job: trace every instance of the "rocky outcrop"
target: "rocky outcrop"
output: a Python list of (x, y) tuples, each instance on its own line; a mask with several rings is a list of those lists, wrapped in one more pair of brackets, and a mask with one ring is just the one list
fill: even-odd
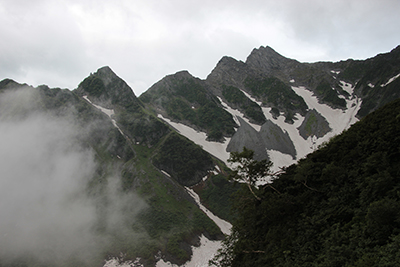
[(298, 129), (301, 136), (305, 139), (306, 139), (311, 136), (317, 136), (315, 137), (320, 138), (322, 137), (330, 131), (332, 130), (329, 126), (329, 124), (325, 118), (319, 113), (314, 109), (312, 109), (307, 113), (303, 122)]
[(245, 87), (243, 83), (246, 78), (250, 75), (251, 76), (257, 75), (246, 63), (242, 62), (230, 57), (225, 56), (220, 60), (216, 66), (212, 71), (207, 77), (206, 82), (211, 85), (211, 89), (216, 95), (220, 96), (222, 95), (221, 90), (221, 85), (229, 86), (233, 86), (242, 89)]
[(294, 160), (296, 157), (296, 150), (293, 143), (288, 134), (288, 133), (283, 131), (280, 127), (268, 119), (262, 126), (259, 133), (262, 140), (264, 144), (266, 149), (270, 150), (274, 150), (282, 152), (282, 153), (291, 155)]
[(255, 129), (242, 119), (239, 117), (237, 117), (239, 121), (240, 125), (239, 129), (237, 131), (233, 136), (230, 141), (227, 147), (227, 151), (230, 152), (242, 151), (244, 146), (245, 147), (254, 151), (254, 159), (259, 160), (269, 158), (263, 141), (259, 133)]
[(245, 147), (254, 151), (254, 158), (258, 160), (268, 158), (267, 150), (274, 150), (278, 151), (282, 153), (291, 155), (294, 160), (296, 157), (296, 151), (293, 143), (287, 133), (282, 131), (280, 127), (272, 122), (273, 121), (267, 120), (263, 125), (258, 133), (254, 128), (239, 117), (240, 127), (230, 141), (227, 147), (227, 152), (241, 151)]
[(266, 47), (261, 46), (260, 48), (253, 50), (246, 60), (246, 64), (262, 73), (266, 76), (274, 75), (277, 76), (283, 80), (288, 82), (291, 78), (290, 73), (301, 64), (298, 61), (284, 57), (268, 46)]
[(141, 105), (131, 88), (127, 84), (126, 82), (119, 77), (112, 71), (110, 67), (106, 66), (99, 69), (95, 73), (91, 74), (85, 79), (81, 82), (75, 92), (79, 95), (86, 95), (92, 102), (105, 108), (112, 109), (116, 105), (126, 108), (128, 107), (132, 108), (133, 107), (137, 108)]

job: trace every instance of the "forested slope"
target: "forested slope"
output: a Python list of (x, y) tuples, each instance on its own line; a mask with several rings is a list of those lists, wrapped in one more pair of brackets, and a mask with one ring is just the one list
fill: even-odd
[(225, 266), (399, 266), (400, 262), (400, 107), (400, 100), (396, 100), (367, 116), (344, 133), (333, 138), (330, 142), (295, 165), (288, 167), (285, 173), (281, 175), (270, 184), (260, 188), (256, 193), (261, 200), (256, 199), (245, 186), (237, 196), (235, 204), (239, 215), (233, 226), (233, 233), (226, 242), (224, 251), (220, 255), (219, 264)]

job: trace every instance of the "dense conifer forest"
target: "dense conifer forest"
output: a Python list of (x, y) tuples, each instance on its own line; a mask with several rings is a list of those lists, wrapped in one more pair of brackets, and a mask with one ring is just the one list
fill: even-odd
[[(344, 133), (333, 138), (326, 144), (296, 164), (289, 167), (269, 184), (250, 190), (246, 184), (242, 184), (242, 189), (235, 197), (234, 208), (237, 212), (232, 233), (225, 242), (224, 248), (214, 260), (215, 264), (222, 266), (370, 266), (400, 266), (400, 104), (400, 100), (396, 100), (367, 116)], [(247, 161), (247, 174), (252, 172), (258, 174), (259, 161)], [(236, 162), (250, 155), (244, 152), (237, 154)]]

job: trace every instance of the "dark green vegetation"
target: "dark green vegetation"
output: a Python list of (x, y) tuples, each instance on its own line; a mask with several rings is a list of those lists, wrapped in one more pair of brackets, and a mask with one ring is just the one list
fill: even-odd
[(235, 216), (232, 211), (232, 195), (239, 189), (239, 185), (230, 183), (223, 174), (217, 174), (219, 175), (212, 176), (206, 180), (205, 184), (196, 190), (201, 198), (202, 202), (208, 209), (212, 210), (214, 214), (223, 219), (227, 221), (232, 221)]
[(140, 96), (140, 100), (147, 105), (157, 109), (161, 109), (165, 111), (165, 115), (173, 120), (179, 121), (190, 125), (207, 133), (208, 140), (213, 141), (219, 141), (223, 140), (224, 136), (231, 136), (234, 134), (236, 125), (231, 116), (227, 111), (223, 109), (220, 102), (214, 95), (210, 93), (203, 81), (195, 78), (186, 72), (179, 72), (174, 75), (168, 76), (150, 88), (150, 89)]
[(259, 99), (264, 103), (269, 105), (275, 108), (280, 111), (284, 111), (286, 115), (289, 113), (294, 113), (298, 112), (301, 114), (305, 114), (308, 107), (302, 98), (295, 93), (290, 87), (278, 79), (279, 78), (272, 77), (262, 79), (250, 78), (246, 78), (245, 83), (246, 89)]
[(163, 170), (175, 177), (180, 184), (187, 186), (191, 186), (198, 183), (203, 177), (207, 175), (207, 170), (214, 168), (214, 162), (210, 155), (199, 146), (191, 142), (186, 138), (181, 136), (176, 133), (171, 133), (161, 145), (153, 160), (154, 164), (161, 170)]
[[(114, 85), (111, 81), (108, 85), (111, 97), (110, 101), (115, 111), (115, 120), (127, 139), (131, 141), (131, 147), (136, 156), (122, 170), (123, 185), (126, 190), (136, 190), (146, 201), (148, 208), (139, 213), (137, 218), (132, 227), (140, 233), (146, 232), (150, 238), (141, 241), (142, 249), (133, 248), (129, 250), (129, 244), (118, 248), (122, 251), (126, 251), (129, 258), (140, 257), (149, 264), (154, 264), (154, 256), (160, 251), (169, 261), (181, 264), (190, 259), (191, 253), (190, 246), (196, 244), (197, 236), (203, 233), (213, 239), (223, 238), (220, 230), (193, 202), (182, 186), (196, 184), (215, 166), (214, 159), (206, 152), (189, 140), (171, 131), (169, 127), (159, 119), (142, 107), (142, 102), (134, 96), (131, 90), (118, 91), (121, 86)], [(205, 94), (201, 94), (200, 88), (194, 84), (194, 91), (191, 95), (188, 87), (182, 86), (178, 88), (177, 92), (186, 96), (191, 101), (208, 105)], [(105, 81), (114, 79), (115, 75), (108, 70), (103, 68), (94, 74)], [(121, 102), (114, 99), (132, 97), (132, 102)], [(161, 174), (159, 170), (165, 170), (171, 177)], [(121, 83), (119, 79), (115, 79), (114, 83)]]
[(258, 104), (252, 101), (241, 91), (237, 88), (233, 86), (224, 86), (223, 84), (222, 89), (223, 87), (222, 93), (223, 97), (231, 104), (235, 107), (237, 106), (240, 110), (243, 110), (245, 115), (247, 116), (253, 121), (258, 124), (262, 125), (266, 120), (261, 108)]
[[(369, 115), (342, 134), (333, 138), (330, 142), (295, 165), (291, 166), (272, 183), (250, 191), (246, 184), (242, 185), (242, 191), (236, 196), (235, 207), (239, 214), (233, 225), (233, 234), (226, 240), (224, 249), (219, 256), (219, 265), (226, 266), (398, 266), (400, 262), (400, 179), (400, 100), (396, 100)], [(248, 165), (247, 173), (257, 173), (257, 165)]]
[(80, 85), (84, 91), (85, 91), (94, 97), (101, 97), (103, 94), (106, 98), (108, 97), (103, 81), (99, 78), (94, 75), (91, 75), (83, 80)]
[[(212, 239), (221, 239), (222, 235), (219, 229), (192, 201), (181, 186), (168, 177), (166, 177), (153, 167), (148, 159), (148, 153), (147, 149), (141, 148), (138, 154), (136, 161), (131, 163), (137, 168), (138, 167), (142, 170), (140, 174), (135, 176), (134, 183), (139, 181), (141, 187), (137, 189), (141, 196), (145, 198), (148, 207), (140, 212), (132, 223), (133, 229), (140, 233), (146, 233), (146, 238), (141, 241), (139, 250), (136, 246), (133, 248), (129, 257), (134, 258), (138, 256), (143, 258), (148, 265), (152, 265), (156, 262), (154, 257), (160, 250), (165, 259), (178, 264), (182, 264), (190, 259), (191, 253), (190, 245), (195, 245), (197, 240), (197, 236), (202, 233)], [(122, 251), (126, 251), (130, 247), (128, 243)]]
[(345, 99), (339, 97), (335, 89), (333, 89), (331, 85), (326, 81), (322, 81), (316, 88), (317, 93), (322, 96), (322, 100), (329, 103), (339, 107), (342, 108), (346, 108), (346, 103)]

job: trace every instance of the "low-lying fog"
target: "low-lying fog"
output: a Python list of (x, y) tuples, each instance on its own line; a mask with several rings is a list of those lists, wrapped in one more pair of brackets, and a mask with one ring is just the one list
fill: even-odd
[[(96, 165), (94, 153), (87, 145), (85, 149), (77, 140), (83, 127), (78, 127), (71, 116), (54, 117), (46, 113), (36, 112), (25, 112), (23, 116), (16, 116), (20, 107), (33, 110), (37, 99), (31, 88), (0, 93), (0, 263), (23, 257), (30, 257), (43, 263), (54, 266), (73, 260), (90, 264), (91, 259), (102, 257), (109, 241), (107, 232), (124, 231), (124, 213), (128, 210), (133, 214), (145, 205), (135, 194), (122, 193), (119, 188), (118, 173), (108, 178), (108, 185), (106, 190), (107, 206), (99, 219), (98, 200), (94, 197), (89, 197), (87, 193), (87, 183), (95, 175)], [(95, 230), (100, 221), (107, 231), (100, 235)]]

